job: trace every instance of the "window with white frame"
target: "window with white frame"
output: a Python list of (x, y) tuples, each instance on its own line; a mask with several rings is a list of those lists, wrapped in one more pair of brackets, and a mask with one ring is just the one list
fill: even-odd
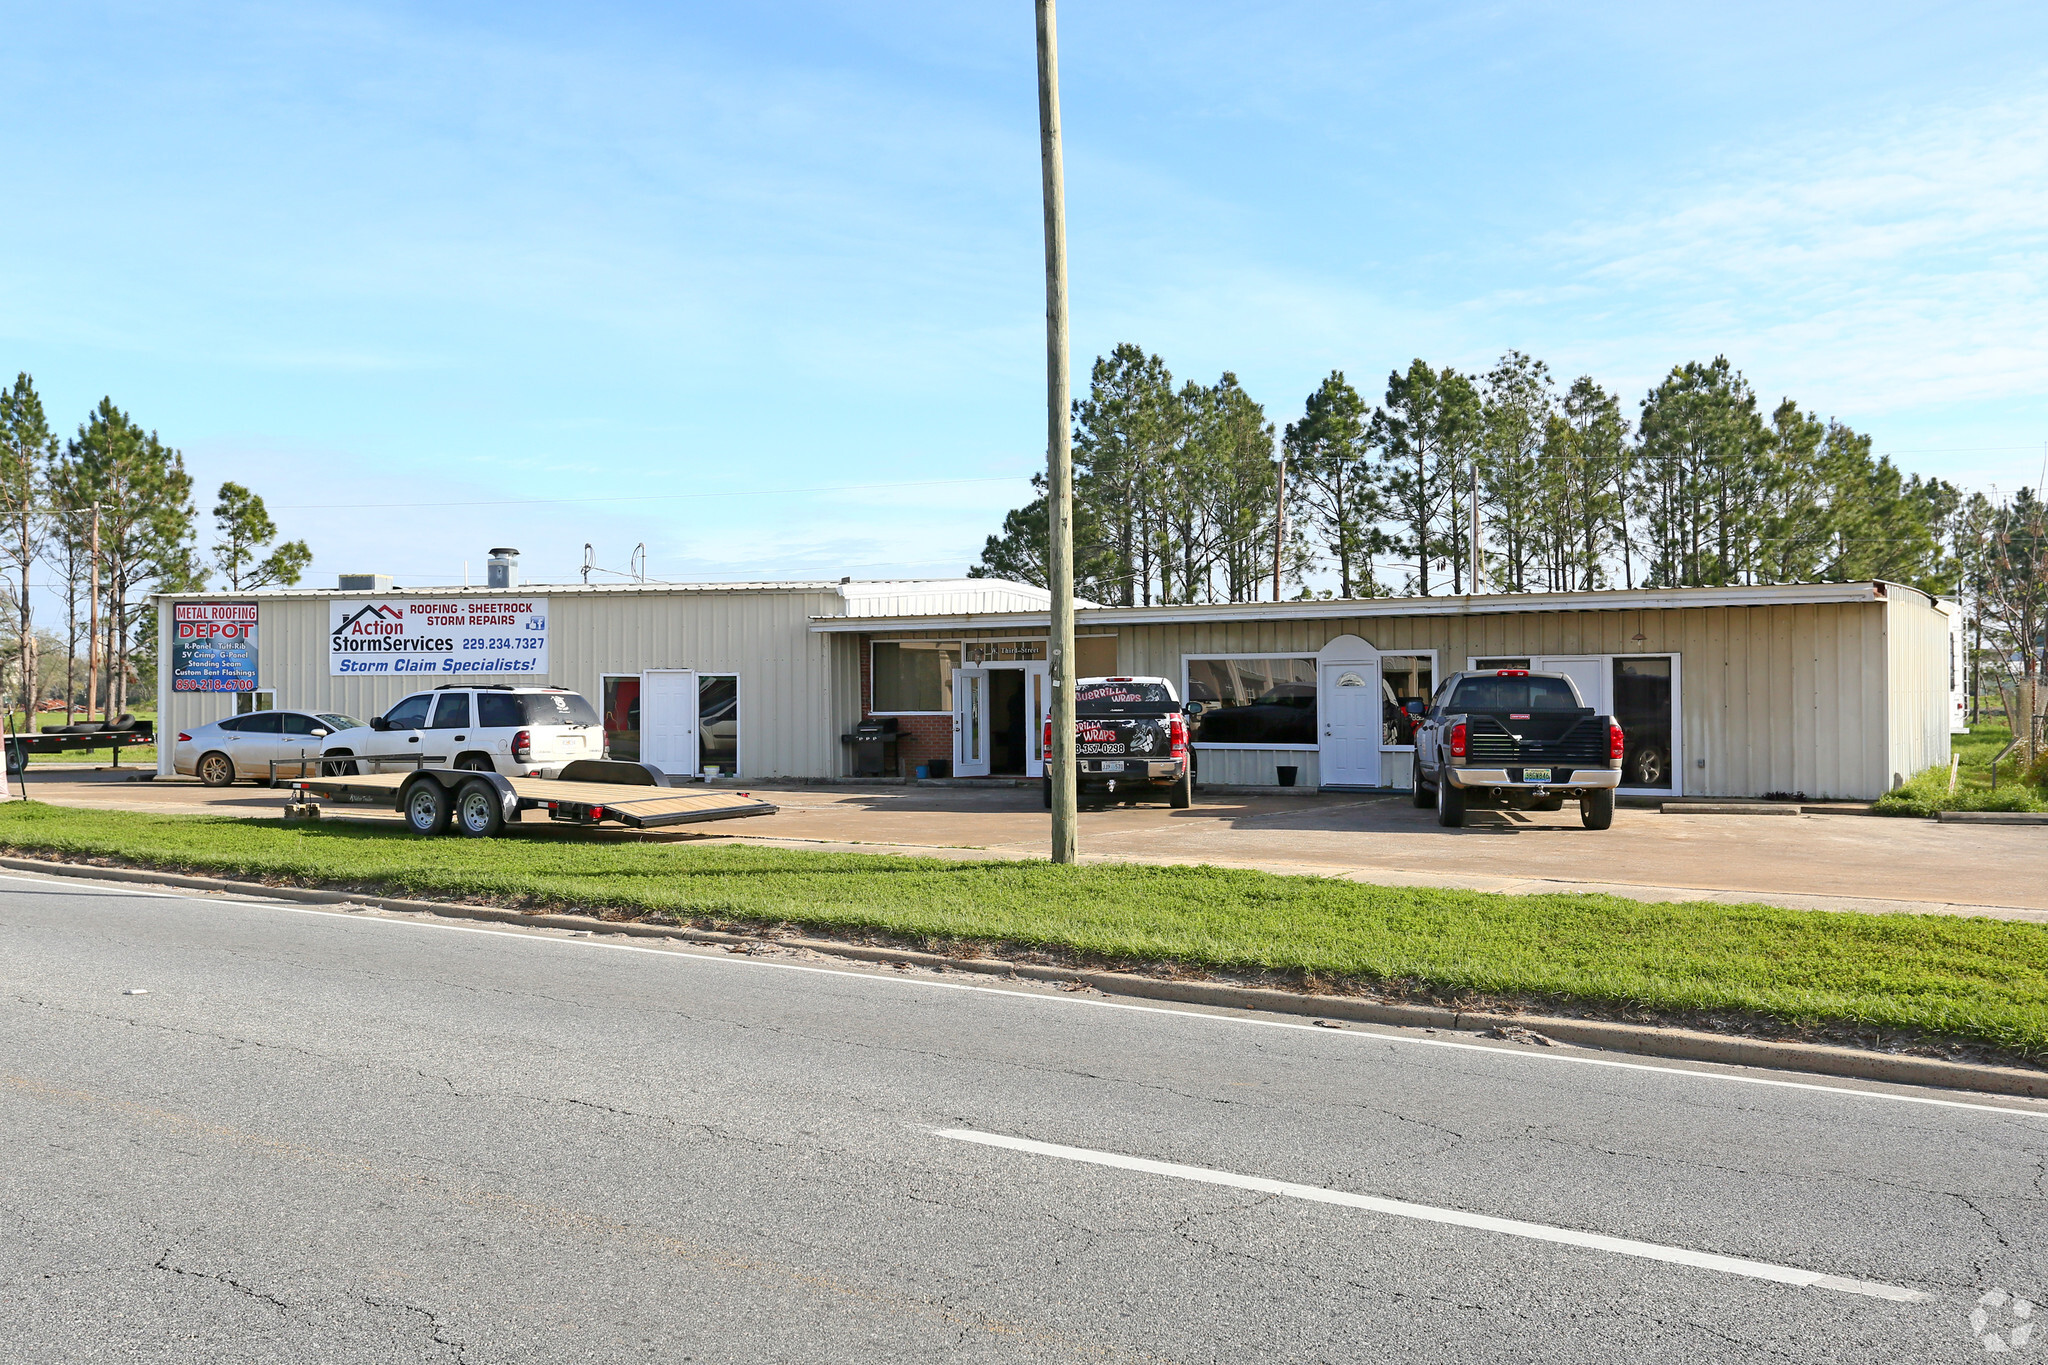
[(1184, 658), (1185, 699), (1204, 706), (1195, 726), (1194, 738), (1197, 744), (1234, 747), (1315, 747), (1319, 742), (1317, 730), (1317, 660), (1312, 656), (1278, 655), (1233, 655)]
[(1407, 708), (1410, 702), (1419, 702), (1426, 708), (1436, 682), (1436, 653), (1432, 650), (1381, 656), (1383, 711), (1383, 748), (1412, 749), (1417, 717)]

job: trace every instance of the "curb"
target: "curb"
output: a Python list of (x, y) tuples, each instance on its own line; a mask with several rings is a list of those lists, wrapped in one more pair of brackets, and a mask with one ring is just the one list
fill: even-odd
[(1674, 1028), (1538, 1015), (1465, 1012), (1447, 1008), (1012, 962), (999, 959), (966, 959), (923, 952), (796, 937), (772, 938), (558, 913), (532, 913), (493, 907), (251, 883), (167, 872), (0, 856), (0, 868), (90, 879), (224, 892), (312, 904), (354, 904), (407, 913), (729, 946), (763, 943), (863, 961), (893, 963), (1020, 979), (1080, 983), (1108, 994), (1207, 1006), (1274, 1012), (1395, 1027), (1476, 1031), (1494, 1028), (1531, 1030), (1563, 1043), (1652, 1057), (1801, 1072), (1885, 1083), (2048, 1099), (2048, 1071), (1967, 1063), (1818, 1044), (1777, 1042)]
[(1734, 803), (1682, 803), (1666, 802), (1661, 805), (1661, 813), (1668, 815), (1749, 815), (1796, 816), (1803, 813), (1800, 805), (1771, 803), (1740, 804)]
[(1935, 818), (1941, 822), (1956, 822), (2023, 825), (2048, 825), (2048, 814), (2021, 812), (1972, 812), (1944, 810), (1937, 812)]

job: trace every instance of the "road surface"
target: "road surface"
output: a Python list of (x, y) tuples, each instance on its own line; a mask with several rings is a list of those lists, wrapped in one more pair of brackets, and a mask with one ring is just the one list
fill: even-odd
[(0, 880), (0, 1142), (0, 1359), (12, 1361), (1668, 1361), (1960, 1361), (1984, 1356), (1983, 1335), (2028, 1327), (2004, 1294), (2048, 1298), (2048, 1105), (1725, 1069), (1133, 1002), (1030, 985), (663, 945), (19, 877)]

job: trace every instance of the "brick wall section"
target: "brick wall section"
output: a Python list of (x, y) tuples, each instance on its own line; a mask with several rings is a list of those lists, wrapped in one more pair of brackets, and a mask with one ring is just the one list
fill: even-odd
[[(951, 759), (953, 744), (951, 715), (906, 715), (896, 717), (899, 736), (898, 758), (902, 776), (913, 777), (916, 766), (937, 758)], [(860, 712), (864, 718), (872, 714), (872, 665), (871, 636), (859, 636)], [(852, 756), (850, 750), (845, 757), (846, 771), (851, 771)]]

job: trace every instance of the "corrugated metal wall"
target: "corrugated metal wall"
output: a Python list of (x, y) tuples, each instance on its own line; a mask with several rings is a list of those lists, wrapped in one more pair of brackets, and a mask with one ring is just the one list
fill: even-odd
[(1895, 587), (1887, 604), (1887, 692), (1890, 705), (1888, 785), (1895, 785), (1930, 767), (1947, 765), (1951, 753), (1950, 620), (1948, 614), (1911, 589)]
[(1917, 696), (1895, 696), (1886, 715), (1887, 611), (1926, 614), (1912, 629), (1931, 638), (1946, 621), (1915, 593), (1891, 602), (1647, 610), (1497, 613), (1470, 616), (1369, 618), (1134, 626), (1121, 630), (1120, 666), (1131, 672), (1180, 678), (1183, 655), (1314, 652), (1337, 634), (1356, 634), (1384, 652), (1435, 649), (1441, 672), (1455, 671), (1471, 656), (1561, 654), (1680, 654), (1679, 700), (1684, 790), (1689, 795), (1754, 796), (1770, 792), (1803, 792), (1809, 797), (1873, 798), (1889, 788), (1888, 733), (1895, 717), (1946, 713)]
[[(739, 675), (741, 776), (831, 776), (843, 770), (839, 739), (857, 706), (857, 671), (841, 675), (854, 680), (835, 689), (831, 664), (836, 642), (809, 629), (812, 616), (837, 613), (838, 596), (821, 591), (746, 590), (549, 594), (545, 586), (530, 585), (515, 595), (550, 602), (549, 675), (533, 681), (573, 689), (601, 706), (600, 675), (669, 667)], [(254, 596), (259, 605), (259, 684), (276, 692), (280, 706), (351, 714), (364, 719), (382, 713), (403, 696), (455, 678), (331, 676), (329, 671), (330, 598)], [(170, 732), (232, 714), (232, 698), (218, 694), (169, 693), (162, 695), (161, 728)], [(160, 658), (170, 658), (167, 610), (164, 619)], [(421, 593), (379, 600), (418, 601)], [(472, 588), (459, 596), (474, 598), (488, 595)]]

